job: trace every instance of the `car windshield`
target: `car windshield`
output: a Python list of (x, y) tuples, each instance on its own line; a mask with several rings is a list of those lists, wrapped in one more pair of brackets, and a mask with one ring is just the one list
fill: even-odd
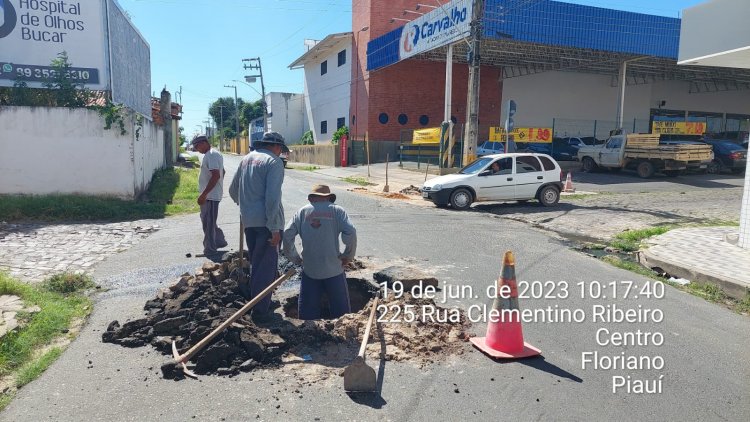
[(471, 163), (462, 169), (459, 173), (462, 174), (476, 174), (489, 164), (493, 159), (491, 158), (480, 158)]

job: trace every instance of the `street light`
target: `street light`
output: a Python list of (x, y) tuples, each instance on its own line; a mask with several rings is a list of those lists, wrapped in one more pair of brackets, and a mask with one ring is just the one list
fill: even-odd
[(355, 73), (356, 82), (355, 87), (355, 93), (354, 128), (354, 137), (358, 136), (358, 122), (359, 118), (358, 101), (359, 82), (360, 78), (359, 76), (360, 72), (359, 47), (359, 41), (358, 37), (361, 32), (365, 32), (369, 30), (369, 26), (363, 26), (356, 34), (356, 44), (357, 52), (355, 57), (357, 58), (356, 62)]
[[(255, 91), (261, 97), (260, 101), (263, 108), (264, 127), (264, 131), (267, 131), (267, 111), (266, 106), (265, 99), (261, 93), (248, 82), (255, 82), (257, 78), (253, 76), (245, 76), (245, 79), (247, 82), (245, 82), (238, 80), (232, 80), (235, 82), (241, 83), (249, 87)], [(248, 135), (249, 139), (252, 136), (250, 127), (248, 127)]]

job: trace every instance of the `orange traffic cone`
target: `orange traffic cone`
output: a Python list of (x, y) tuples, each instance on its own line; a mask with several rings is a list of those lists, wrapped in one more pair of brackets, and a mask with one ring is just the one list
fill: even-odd
[(564, 187), (563, 192), (570, 193), (571, 193), (575, 192), (575, 188), (573, 187), (572, 178), (572, 173), (569, 171), (567, 175), (566, 181)]
[[(490, 356), (496, 358), (512, 359), (529, 357), (541, 354), (540, 350), (524, 342), (521, 323), (519, 319), (518, 292), (515, 274), (515, 261), (512, 251), (505, 251), (501, 275), (497, 282), (498, 294), (493, 303), (493, 311), (488, 317), (488, 325), (486, 337), (475, 337), (470, 339), (474, 346)], [(509, 286), (510, 294), (506, 293)], [(508, 286), (504, 290), (502, 286)]]

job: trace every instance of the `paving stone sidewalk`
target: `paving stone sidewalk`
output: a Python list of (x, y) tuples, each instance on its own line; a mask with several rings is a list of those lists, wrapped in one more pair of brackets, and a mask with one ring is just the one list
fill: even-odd
[(23, 223), (15, 224), (0, 222), (0, 271), (6, 271), (12, 276), (27, 282), (39, 282), (51, 275), (62, 272), (87, 272), (94, 265), (111, 255), (128, 249), (150, 234), (159, 230), (158, 220), (142, 220), (129, 222), (94, 224), (63, 224)]
[(647, 267), (659, 267), (671, 275), (694, 281), (710, 282), (720, 284), (729, 295), (742, 299), (750, 289), (750, 252), (726, 241), (727, 235), (735, 237), (738, 233), (738, 227), (709, 227), (705, 228), (696, 228), (676, 229), (646, 240), (648, 247), (640, 252), (639, 259)]

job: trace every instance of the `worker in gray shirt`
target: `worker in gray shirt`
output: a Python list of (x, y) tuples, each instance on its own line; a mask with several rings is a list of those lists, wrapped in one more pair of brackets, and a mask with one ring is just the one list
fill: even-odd
[[(348, 290), (344, 268), (355, 256), (357, 240), (356, 231), (344, 209), (334, 204), (337, 195), (331, 193), (330, 188), (324, 185), (316, 185), (308, 196), (309, 204), (299, 209), (285, 228), (283, 238), (283, 254), (292, 262), (303, 267), (298, 305), (299, 318), (307, 320), (321, 318), (321, 301), (323, 293), (327, 295), (330, 308), (330, 318), (337, 318), (351, 311)], [(294, 240), (298, 234), (302, 242), (302, 257), (297, 251)], [(344, 252), (340, 251), (339, 236), (345, 247)]]
[[(284, 222), (284, 213), (282, 203), (281, 189), (284, 177), (284, 166), (279, 154), (289, 151), (282, 136), (276, 132), (267, 132), (260, 141), (253, 143), (253, 150), (243, 158), (229, 188), (230, 197), (240, 206), (241, 219), (244, 229), (252, 270), (250, 281), (250, 296), (254, 297), (271, 284), (277, 275), (278, 254)], [(253, 319), (262, 322), (268, 318), (271, 299), (269, 294), (253, 308)]]

